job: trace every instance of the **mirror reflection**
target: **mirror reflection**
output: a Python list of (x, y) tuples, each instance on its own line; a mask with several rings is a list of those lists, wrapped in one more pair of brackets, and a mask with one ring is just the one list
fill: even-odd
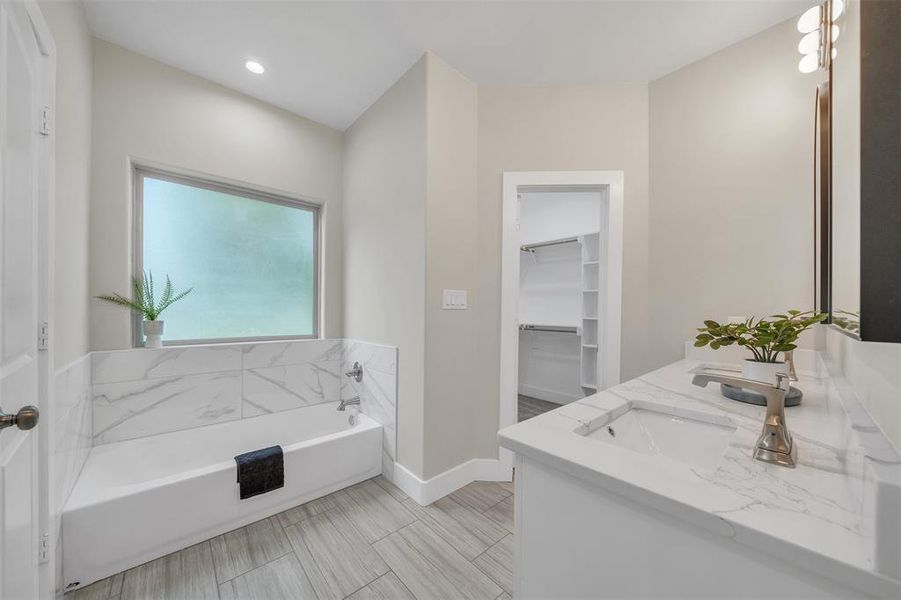
[(860, 84), (860, 2), (849, 2), (834, 26), (840, 33), (835, 42), (836, 55), (832, 63), (832, 249), (831, 253), (832, 263), (832, 323), (846, 331), (858, 335), (860, 327), (860, 253), (861, 203)]

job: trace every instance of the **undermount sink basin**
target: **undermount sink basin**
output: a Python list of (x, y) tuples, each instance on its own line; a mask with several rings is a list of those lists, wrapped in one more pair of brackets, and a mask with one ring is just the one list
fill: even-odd
[(727, 418), (647, 403), (631, 402), (577, 432), (589, 438), (647, 455), (660, 456), (705, 469), (713, 469), (725, 451), (737, 427)]

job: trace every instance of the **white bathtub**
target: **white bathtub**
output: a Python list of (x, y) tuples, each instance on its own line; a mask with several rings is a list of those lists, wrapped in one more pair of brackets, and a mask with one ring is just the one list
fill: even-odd
[[(349, 412), (339, 412), (333, 402), (242, 420), (98, 446), (93, 448), (62, 513), (64, 582), (71, 590), (380, 474), (381, 470), (381, 425), (361, 414), (353, 427), (348, 424)], [(285, 487), (245, 500), (239, 500), (234, 455), (277, 444), (284, 450)]]

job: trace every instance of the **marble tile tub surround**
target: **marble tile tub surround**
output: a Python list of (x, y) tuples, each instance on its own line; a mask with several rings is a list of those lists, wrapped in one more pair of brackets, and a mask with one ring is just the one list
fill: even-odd
[(54, 465), (54, 475), (52, 479), (51, 502), (54, 514), (59, 515), (80, 473), (92, 446), (91, 360), (89, 355), (85, 355), (56, 372), (54, 378), (54, 395), (53, 442), (52, 453)]
[[(752, 460), (751, 453), (762, 423), (763, 408), (729, 401), (720, 395), (717, 386), (699, 388), (691, 385), (690, 370), (703, 362), (686, 359), (571, 404), (500, 431), (501, 445), (609, 489), (635, 501), (678, 517), (711, 533), (841, 580), (877, 596), (895, 597), (900, 590), (896, 520), (901, 463), (856, 402), (836, 385), (820, 356), (810, 351), (799, 373), (805, 397), (803, 405), (787, 410), (787, 419), (801, 456), (797, 469), (786, 469)], [(718, 464), (710, 470), (652, 457), (611, 446), (600, 453), (596, 442), (575, 433), (579, 428), (599, 426), (624, 404), (637, 402), (689, 409), (728, 419), (738, 428)]]
[(87, 354), (54, 372), (54, 394), (50, 435), (52, 474), (50, 480), (51, 550), (56, 557), (56, 589), (62, 589), (63, 578), (62, 569), (62, 545), (61, 541), (62, 509), (71, 493), (87, 459), (92, 446), (91, 356)]
[[(341, 399), (346, 400), (359, 394), (361, 400), (361, 411), (383, 425), (383, 471), (389, 479), (393, 479), (393, 465), (396, 458), (397, 408), (397, 348), (346, 339), (342, 375)], [(364, 372), (363, 381), (359, 383), (343, 375), (352, 369), (355, 361), (363, 365)]]
[[(97, 445), (257, 416), (337, 400), (341, 397), (342, 371), (348, 351), (365, 364), (371, 362), (378, 368), (396, 368), (396, 349), (349, 340), (307, 340), (207, 345), (100, 352), (92, 353), (93, 403), (93, 444)], [(389, 426), (395, 430), (393, 412)]]

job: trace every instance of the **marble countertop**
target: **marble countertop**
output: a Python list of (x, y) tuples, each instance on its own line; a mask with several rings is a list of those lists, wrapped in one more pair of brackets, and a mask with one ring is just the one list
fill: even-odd
[[(794, 384), (805, 392), (801, 406), (786, 408), (786, 420), (799, 450), (799, 465), (794, 470), (753, 460), (752, 453), (762, 426), (765, 407), (744, 404), (724, 398), (715, 383), (703, 388), (691, 385), (691, 370), (703, 366), (726, 367), (699, 360), (683, 360), (500, 431), (501, 446), (728, 538), (835, 578), (875, 596), (901, 597), (898, 568), (901, 539), (897, 523), (901, 462), (858, 404), (834, 383), (828, 368), (819, 355), (811, 351), (799, 357), (799, 382)], [(714, 468), (704, 469), (658, 456), (650, 456), (576, 434), (629, 402), (646, 402), (705, 413), (715, 418), (727, 417), (737, 427), (722, 457)], [(887, 477), (894, 493), (875, 492)], [(887, 496), (894, 516), (885, 513)]]

